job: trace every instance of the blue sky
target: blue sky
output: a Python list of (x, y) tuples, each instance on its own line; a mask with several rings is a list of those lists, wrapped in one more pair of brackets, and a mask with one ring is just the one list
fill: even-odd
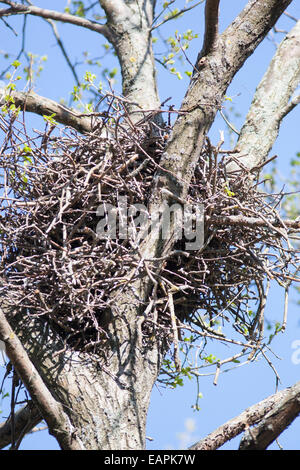
[[(195, 382), (187, 380), (184, 387), (179, 387), (174, 390), (165, 389), (158, 385), (154, 387), (148, 418), (147, 433), (153, 440), (147, 442), (147, 449), (174, 449), (190, 445), (229, 419), (239, 414), (247, 407), (275, 392), (275, 374), (267, 363), (262, 359), (254, 363), (221, 374), (217, 386), (213, 386), (214, 368), (210, 371), (203, 369), (203, 373), (211, 372), (212, 375), (200, 377), (200, 391), (204, 397), (200, 399), (200, 411), (194, 412), (192, 408), (197, 391)], [(47, 55), (48, 59), (35, 87), (37, 93), (56, 100), (68, 97), (73, 85), (72, 77), (56, 44), (49, 26), (39, 18), (30, 17), (28, 21), (26, 40), (27, 50), (40, 55)], [(233, 101), (224, 103), (225, 109), (233, 104), (235, 112), (241, 117), (231, 115), (231, 119), (238, 130), (245, 117), (255, 89), (263, 75), (271, 58), (275, 51), (274, 43), (267, 39), (257, 49), (234, 79), (227, 92)], [(293, 363), (292, 356), (294, 351), (292, 345), (295, 340), (300, 340), (300, 315), (297, 295), (294, 291), (290, 301), (287, 330), (275, 338), (272, 347), (277, 356), (270, 352), (269, 356), (281, 379), (279, 389), (289, 386), (299, 380), (300, 364)], [(270, 154), (278, 154), (278, 169), (283, 176), (288, 176), (290, 159), (300, 150), (299, 133), (300, 112), (299, 107), (289, 114), (282, 125), (278, 139)], [(102, 55), (104, 39), (89, 31), (81, 31), (76, 26), (59, 24), (58, 28), (72, 59), (81, 60), (80, 50), (88, 50), (92, 56)], [(175, 22), (167, 23), (162, 32), (167, 37), (177, 29), (181, 32), (191, 29), (200, 35), (198, 39), (193, 40), (187, 52), (190, 60), (194, 62), (202, 41), (203, 27), (203, 5)], [(171, 96), (170, 104), (174, 103), (178, 107), (187, 87), (188, 79), (183, 73), (182, 81), (158, 67), (158, 79), (161, 101)], [(281, 321), (283, 314), (283, 290), (273, 285), (265, 316), (272, 322)], [(21, 449), (54, 449), (58, 447), (54, 439), (49, 436), (47, 430), (25, 437)], [(229, 2), (221, 1), (220, 27), (221, 31), (229, 24), (247, 2), (246, 0), (232, 0)], [(286, 449), (300, 449), (300, 419), (298, 418), (279, 438), (280, 444)], [(1, 49), (11, 53), (18, 51), (21, 43), (21, 36), (17, 38), (2, 22), (0, 28)], [(219, 115), (210, 132), (213, 143), (219, 140), (219, 129), (226, 130), (226, 124)], [(38, 1), (34, 4), (45, 8), (58, 9), (67, 2), (56, 1)], [(287, 11), (298, 19), (300, 15), (300, 1), (295, 0)], [(294, 23), (284, 15), (278, 24), (281, 29), (291, 29)], [(6, 20), (19, 31), (23, 20), (19, 17)], [(210, 346), (211, 352), (217, 356), (225, 353), (222, 347), (215, 344)], [(30, 116), (30, 125), (37, 128), (41, 122), (40, 118)], [(228, 443), (225, 447), (231, 449), (237, 448), (239, 438)], [(102, 66), (113, 67), (117, 65), (116, 59), (110, 59)], [(4, 410), (2, 416), (7, 412), (8, 400), (3, 403)], [(164, 51), (158, 40), (156, 47), (158, 52)], [(84, 65), (81, 69), (81, 77), (89, 67)], [(284, 37), (281, 33), (274, 38), (278, 42)], [(8, 63), (0, 57), (1, 67)], [(232, 355), (232, 350), (227, 348), (226, 356)], [(185, 1), (177, 1), (178, 6), (183, 5)], [(277, 445), (273, 443), (272, 448), (277, 449)], [(114, 85), (120, 87), (120, 81)], [(0, 371), (0, 380), (4, 369)], [(224, 147), (229, 145), (228, 139)]]

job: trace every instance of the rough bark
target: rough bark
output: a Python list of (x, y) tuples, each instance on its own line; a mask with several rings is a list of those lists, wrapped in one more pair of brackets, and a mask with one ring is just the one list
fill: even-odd
[[(93, 359), (90, 354), (77, 353), (66, 350), (61, 339), (49, 326), (36, 319), (21, 318), (15, 319), (15, 330), (14, 341), (18, 333), (32, 362), (32, 367), (28, 366), (29, 371), (37, 368), (47, 390), (51, 390), (51, 399), (48, 404), (53, 409), (62, 405), (71, 430), (69, 434), (73, 443), (66, 443), (66, 435), (61, 436), (61, 428), (52, 421), (44, 411), (44, 395), (39, 392), (32, 394), (30, 376), (27, 381), (20, 375), (25, 385), (29, 387), (29, 391), (35, 404), (48, 424), (50, 433), (56, 438), (62, 449), (72, 449), (75, 444), (81, 449), (89, 450), (102, 449), (143, 449), (145, 445), (145, 426), (151, 391), (160, 369), (160, 350), (154, 338), (152, 347), (147, 349), (142, 346), (140, 330), (141, 322), (136, 321), (126, 325), (126, 318), (118, 318), (116, 313), (112, 323), (111, 330), (115, 340), (114, 346), (108, 351), (107, 363), (99, 364), (99, 357)], [(20, 365), (10, 353), (7, 334), (0, 336), (5, 340), (7, 352), (19, 374)], [(132, 306), (132, 314), (136, 314), (136, 307)], [(116, 310), (123, 307), (116, 302)]]
[[(299, 399), (300, 381), (293, 386), (280, 391), (258, 403), (248, 408), (242, 413), (224, 424), (204, 438), (190, 447), (190, 450), (216, 450), (225, 443), (238, 435), (247, 429), (245, 436), (251, 436), (245, 441), (244, 437), (241, 443), (240, 449), (254, 446), (255, 439), (257, 439), (256, 445), (258, 445), (258, 440), (262, 446), (262, 440), (260, 440), (258, 429), (263, 429), (268, 436), (268, 446), (271, 442), (270, 435), (274, 439), (283, 431), (289, 422), (299, 414)], [(277, 425), (276, 432), (273, 420), (275, 414), (279, 418), (283, 418), (280, 429)], [(250, 427), (259, 423), (257, 427), (252, 428)], [(290, 408), (287, 414), (287, 406)], [(267, 427), (269, 423), (272, 427)]]
[[(87, 116), (70, 109), (56, 102), (55, 101), (39, 95), (32, 91), (28, 92), (10, 91), (9, 94), (14, 100), (14, 105), (24, 111), (29, 112), (43, 116), (53, 116), (53, 120), (66, 126), (69, 126), (75, 129), (81, 133), (87, 133), (92, 131), (95, 126), (97, 118), (93, 115)], [(4, 91), (0, 90), (2, 93), (2, 99), (0, 99), (0, 105), (4, 105), (4, 99), (3, 97)]]
[(266, 159), (278, 135), (281, 122), (285, 116), (299, 102), (299, 97), (291, 99), (300, 81), (300, 20), (286, 36), (279, 46), (267, 70), (257, 88), (250, 108), (239, 136), (236, 146), (238, 151), (235, 155), (236, 160), (228, 165), (228, 172), (239, 170), (240, 164), (250, 169), (257, 167)]
[(281, 399), (277, 401), (275, 406), (270, 410), (254, 429), (247, 430), (240, 444), (239, 450), (264, 450), (285, 430), (300, 413), (300, 384), (299, 382), (289, 389), (285, 390)]
[(156, 81), (156, 75), (151, 37), (151, 30), (154, 14), (154, 8), (155, 2), (152, 0), (138, 0), (134, 2), (119, 0), (114, 1), (108, 0), (100, 0), (100, 3), (107, 15), (107, 25), (112, 32), (111, 37), (111, 42), (114, 47), (120, 62), (122, 78), (123, 95), (133, 103), (127, 107), (130, 113), (137, 113), (131, 116), (134, 121), (143, 117), (143, 114), (137, 112), (138, 109), (149, 110), (154, 110), (159, 109), (160, 105)]

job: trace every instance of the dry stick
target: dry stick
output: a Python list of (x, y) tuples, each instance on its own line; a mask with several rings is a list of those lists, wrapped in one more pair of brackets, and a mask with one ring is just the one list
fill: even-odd
[(218, 380), (221, 369), (221, 366), (224, 364), (235, 361), (240, 357), (244, 355), (245, 353), (246, 348), (244, 348), (241, 352), (236, 354), (231, 357), (225, 359), (218, 362), (217, 362), (216, 366), (216, 370), (214, 379), (213, 383), (216, 387)]
[(38, 406), (44, 419), (45, 419), (50, 429), (57, 439), (62, 449), (79, 450), (81, 446), (74, 436), (74, 430), (70, 422), (68, 417), (64, 412), (62, 405), (55, 400), (43, 381), (38, 372), (29, 358), (20, 341), (10, 326), (6, 318), (2, 309), (0, 307), (0, 338), (5, 343), (7, 355), (17, 371), (20, 378), (30, 394), (31, 397)]
[(181, 363), (179, 355), (178, 336), (178, 332), (177, 328), (175, 311), (174, 307), (173, 296), (171, 290), (169, 290), (168, 293), (168, 303), (170, 312), (172, 328), (173, 332), (174, 355), (174, 361), (176, 370), (178, 373), (181, 369)]

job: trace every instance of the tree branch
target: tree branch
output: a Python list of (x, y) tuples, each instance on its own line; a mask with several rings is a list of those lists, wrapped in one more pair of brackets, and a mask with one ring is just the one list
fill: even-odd
[[(283, 228), (282, 224), (279, 220), (275, 218), (272, 220), (268, 220), (268, 224), (264, 219), (256, 217), (248, 217), (240, 215), (226, 216), (207, 216), (205, 220), (208, 225), (214, 225), (218, 226), (223, 225), (234, 225), (247, 227), (254, 227), (252, 226), (261, 227), (267, 227), (271, 225), (278, 228)], [(285, 219), (287, 220), (283, 220), (285, 227), (293, 229), (300, 229), (300, 221), (295, 220), (291, 220)]]
[(124, 1), (125, 0), (99, 0), (99, 2), (101, 6), (105, 11), (109, 19), (109, 20), (114, 22), (117, 16), (123, 16), (125, 15), (127, 10), (127, 6)]
[[(95, 124), (95, 119), (93, 116), (83, 115), (72, 110), (52, 100), (39, 95), (32, 91), (28, 92), (11, 91), (10, 94), (14, 100), (15, 106), (20, 108), (25, 111), (34, 113), (43, 116), (50, 116), (54, 114), (54, 120), (62, 124), (71, 127), (82, 133), (87, 133), (91, 132)], [(3, 105), (4, 101), (2, 97), (0, 104)]]
[(56, 24), (53, 20), (49, 19), (45, 19), (45, 20), (51, 27), (56, 40), (59, 47), (65, 59), (78, 86), (80, 85), (80, 81), (76, 72), (75, 68), (71, 62), (71, 61), (67, 53), (64, 45), (59, 35)]
[[(15, 413), (14, 420), (14, 433), (15, 439), (19, 441), (26, 434), (38, 424), (43, 418), (39, 410), (33, 402), (29, 401), (24, 407), (20, 409)], [(4, 422), (0, 424), (0, 449), (2, 449), (11, 443), (12, 429), (12, 422), (10, 418)]]
[(20, 341), (11, 328), (5, 317), (3, 310), (0, 307), (0, 339), (5, 343), (7, 355), (14, 366), (21, 380), (29, 392), (31, 397), (41, 411), (42, 416), (46, 421), (51, 431), (59, 443), (62, 449), (78, 450), (82, 447), (75, 435), (68, 417), (64, 412), (62, 405), (55, 400), (43, 381), (38, 372), (29, 358)]
[[(193, 76), (185, 97), (181, 106), (181, 113), (175, 122), (161, 165), (168, 173), (161, 173), (161, 180), (157, 180), (158, 185), (167, 189), (178, 197), (185, 197), (187, 189), (206, 135), (214, 120), (216, 113), (220, 109), (228, 86), (237, 72), (273, 26), (279, 17), (292, 0), (259, 0), (249, 3), (231, 25), (219, 37), (216, 48), (207, 56), (201, 65), (197, 64), (197, 71)], [(161, 190), (154, 189), (153, 194), (161, 193)], [(212, 5), (215, 9), (217, 5), (215, 1)]]
[(207, 0), (205, 7), (205, 31), (204, 36), (203, 47), (199, 57), (197, 61), (201, 58), (207, 55), (216, 48), (217, 44), (218, 37), (219, 21), (219, 6), (220, 0)]
[[(112, 42), (119, 60), (121, 68), (123, 96), (130, 101), (127, 106), (127, 110), (131, 115), (131, 119), (136, 122), (143, 118), (144, 114), (139, 110), (150, 110), (159, 109), (161, 101), (158, 94), (153, 49), (151, 38), (151, 26), (153, 22), (154, 10), (155, 1), (151, 0), (138, 0), (134, 1), (114, 0), (100, 0), (100, 3), (107, 16), (107, 25), (114, 34)], [(161, 116), (158, 112), (153, 119), (162, 124), (162, 120)]]
[[(151, 31), (157, 29), (167, 22), (175, 19), (181, 15), (195, 8), (204, 2), (204, 0), (201, 0), (195, 4), (188, 7), (185, 7), (180, 10), (176, 13), (166, 17), (166, 18), (159, 23), (155, 25), (155, 23), (162, 14), (163, 14), (167, 7), (163, 8), (161, 12), (154, 19), (152, 24)], [(168, 8), (171, 4), (169, 2)]]
[[(256, 425), (259, 422), (258, 428), (266, 421), (269, 416), (273, 416), (280, 409), (283, 415), (286, 411), (285, 404), (288, 403), (293, 408), (298, 409), (299, 414), (300, 386), (300, 382), (297, 382), (293, 387), (282, 390), (254, 405), (248, 408), (238, 416), (230, 420), (211, 433), (203, 439), (191, 446), (188, 450), (216, 450), (225, 443), (241, 433), (250, 426)], [(281, 432), (284, 430), (287, 425), (285, 420), (285, 427), (282, 427)], [(268, 420), (269, 424), (273, 424), (272, 419)], [(251, 434), (254, 432), (251, 428)], [(277, 437), (275, 436), (273, 440)]]
[(103, 25), (91, 20), (67, 13), (60, 12), (52, 10), (44, 9), (39, 7), (28, 5), (24, 5), (8, 0), (1, 0), (1, 2), (10, 6), (12, 8), (6, 9), (0, 9), (0, 17), (13, 15), (20, 14), (28, 14), (45, 18), (64, 22), (83, 27), (90, 30), (97, 32), (105, 36), (107, 40), (111, 41), (111, 32), (107, 25)]
[[(258, 165), (265, 160), (277, 137), (282, 119), (299, 103), (299, 96), (290, 101), (290, 100), (297, 87), (300, 80), (300, 21), (298, 21), (291, 31), (287, 35), (279, 46), (263, 78), (257, 88), (249, 111), (244, 124), (241, 130), (236, 146), (238, 150), (236, 157), (239, 158), (242, 164), (250, 169)], [(239, 170), (238, 163), (230, 163), (227, 168), (230, 172)]]
[(257, 425), (254, 429), (248, 429), (242, 439), (240, 445), (239, 450), (264, 450), (285, 430), (300, 413), (300, 382), (299, 382), (285, 392), (275, 403), (271, 410), (266, 415)]

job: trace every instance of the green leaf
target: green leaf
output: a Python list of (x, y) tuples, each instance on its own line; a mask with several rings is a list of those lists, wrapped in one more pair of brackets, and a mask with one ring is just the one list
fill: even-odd
[(11, 65), (16, 68), (18, 68), (21, 64), (22, 63), (17, 60), (15, 60)]
[(227, 183), (224, 187), (224, 190), (229, 197), (234, 197), (235, 195), (235, 193), (231, 191), (230, 190), (227, 185)]
[(57, 124), (57, 122), (53, 119), (56, 114), (57, 113), (54, 113), (49, 116), (45, 115), (43, 115), (43, 119), (49, 124), (52, 126), (56, 126)]

